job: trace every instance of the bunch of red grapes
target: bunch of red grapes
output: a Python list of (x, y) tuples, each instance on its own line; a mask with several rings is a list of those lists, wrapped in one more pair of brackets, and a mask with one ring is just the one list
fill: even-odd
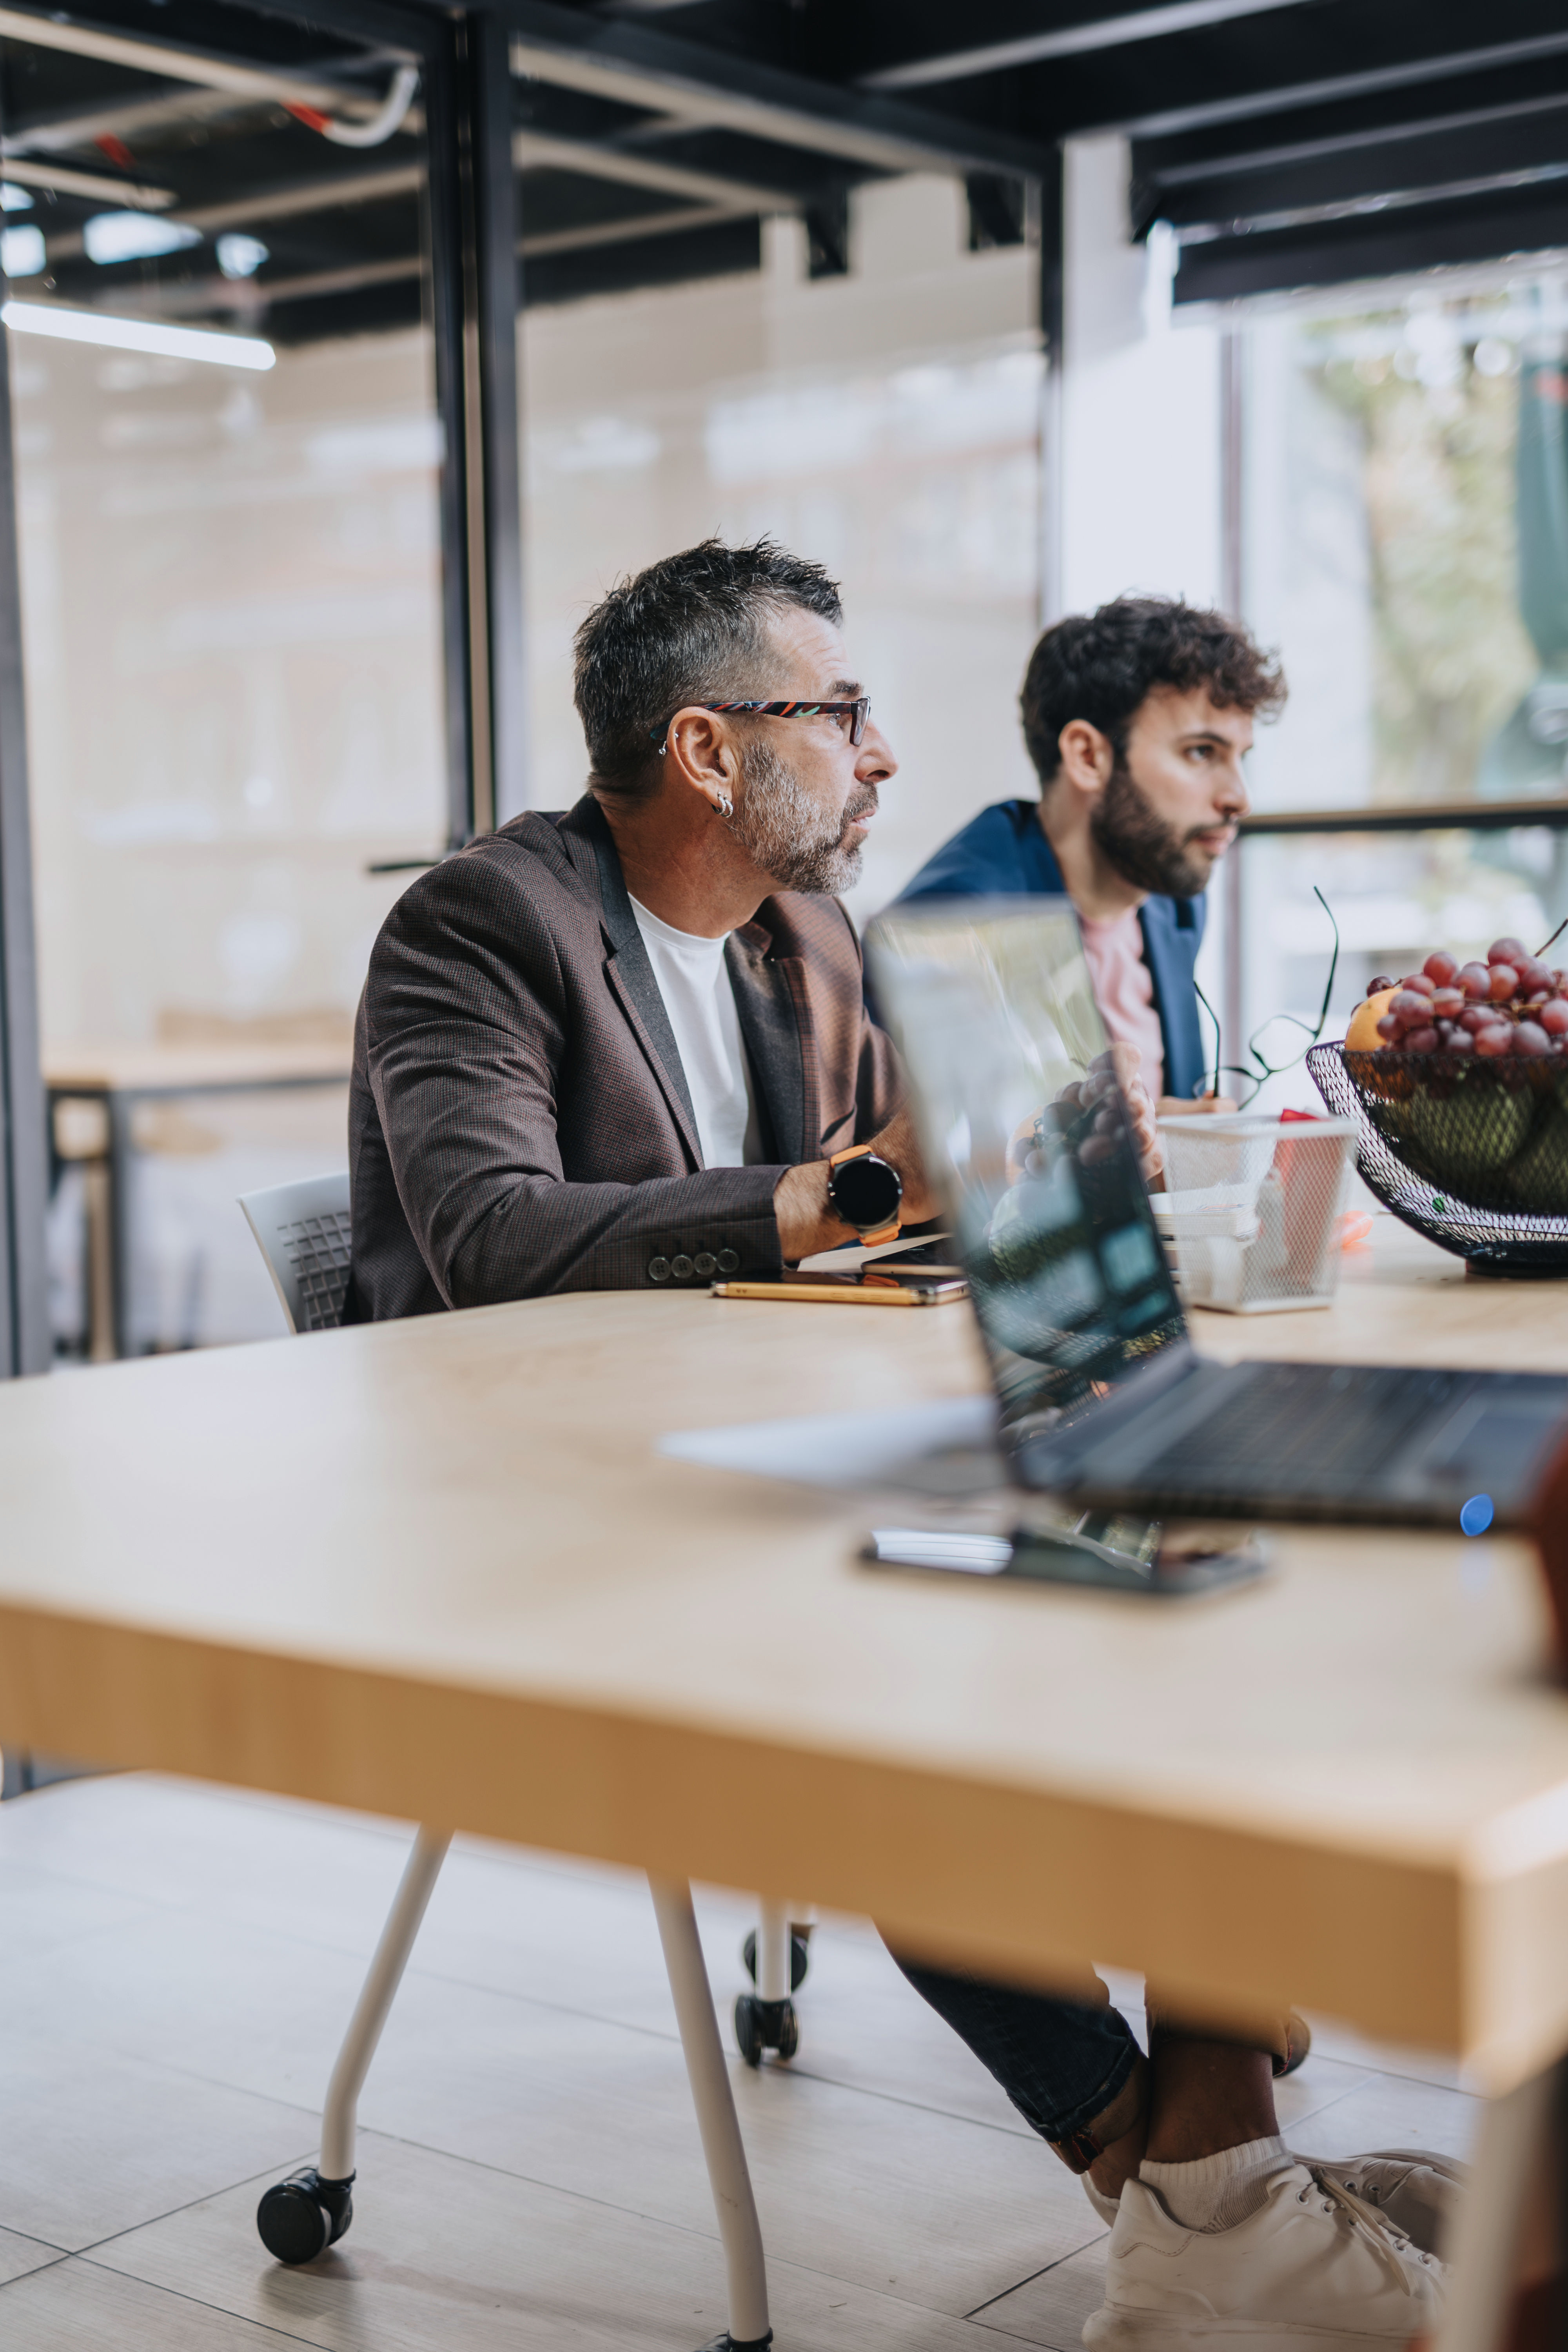
[(1486, 962), (1460, 962), (1444, 950), (1429, 955), (1420, 971), (1398, 982), (1382, 978), (1373, 981), (1369, 995), (1398, 988), (1376, 1025), (1385, 1051), (1535, 1056), (1563, 1053), (1568, 1046), (1568, 972), (1550, 967), (1512, 937), (1503, 937), (1489, 947)]

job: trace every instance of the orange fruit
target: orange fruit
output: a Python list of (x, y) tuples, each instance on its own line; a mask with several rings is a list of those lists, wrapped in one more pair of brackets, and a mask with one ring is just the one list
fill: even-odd
[(1385, 1014), (1394, 997), (1401, 992), (1397, 986), (1377, 993), (1357, 1006), (1349, 1024), (1343, 1043), (1346, 1049), (1352, 1051), (1374, 1051), (1386, 1043), (1378, 1031), (1377, 1023)]

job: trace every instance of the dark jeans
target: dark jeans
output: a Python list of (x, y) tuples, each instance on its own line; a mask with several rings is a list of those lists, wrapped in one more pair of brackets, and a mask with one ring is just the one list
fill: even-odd
[(970, 2047), (1033, 2128), (1049, 2141), (1068, 2140), (1103, 2113), (1125, 2084), (1138, 2055), (1138, 2045), (1123, 2017), (1111, 2007), (1102, 1985), (1099, 2003), (1067, 2001), (966, 1975), (937, 1970), (905, 1960), (891, 1955), (910, 1982)]

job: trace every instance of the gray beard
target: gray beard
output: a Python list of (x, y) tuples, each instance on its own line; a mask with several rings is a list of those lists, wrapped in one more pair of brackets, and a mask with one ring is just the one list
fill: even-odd
[(1193, 857), (1184, 839), (1155, 813), (1122, 761), (1118, 759), (1090, 816), (1090, 835), (1110, 863), (1129, 883), (1146, 891), (1176, 898), (1201, 896), (1209, 879), (1208, 863)]
[(859, 878), (862, 858), (860, 846), (841, 846), (847, 825), (854, 817), (869, 813), (878, 803), (874, 787), (864, 787), (852, 793), (841, 816), (829, 819), (770, 743), (755, 742), (746, 745), (742, 757), (742, 789), (731, 822), (731, 830), (761, 870), (775, 878), (781, 888), (818, 895), (836, 895), (851, 887)]

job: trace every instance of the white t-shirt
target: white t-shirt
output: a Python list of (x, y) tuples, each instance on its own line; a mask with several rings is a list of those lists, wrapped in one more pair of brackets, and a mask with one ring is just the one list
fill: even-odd
[(738, 1013), (724, 953), (726, 940), (690, 935), (668, 926), (633, 898), (631, 905), (668, 1013), (690, 1097), (705, 1167), (753, 1165), (761, 1160), (760, 1134)]

